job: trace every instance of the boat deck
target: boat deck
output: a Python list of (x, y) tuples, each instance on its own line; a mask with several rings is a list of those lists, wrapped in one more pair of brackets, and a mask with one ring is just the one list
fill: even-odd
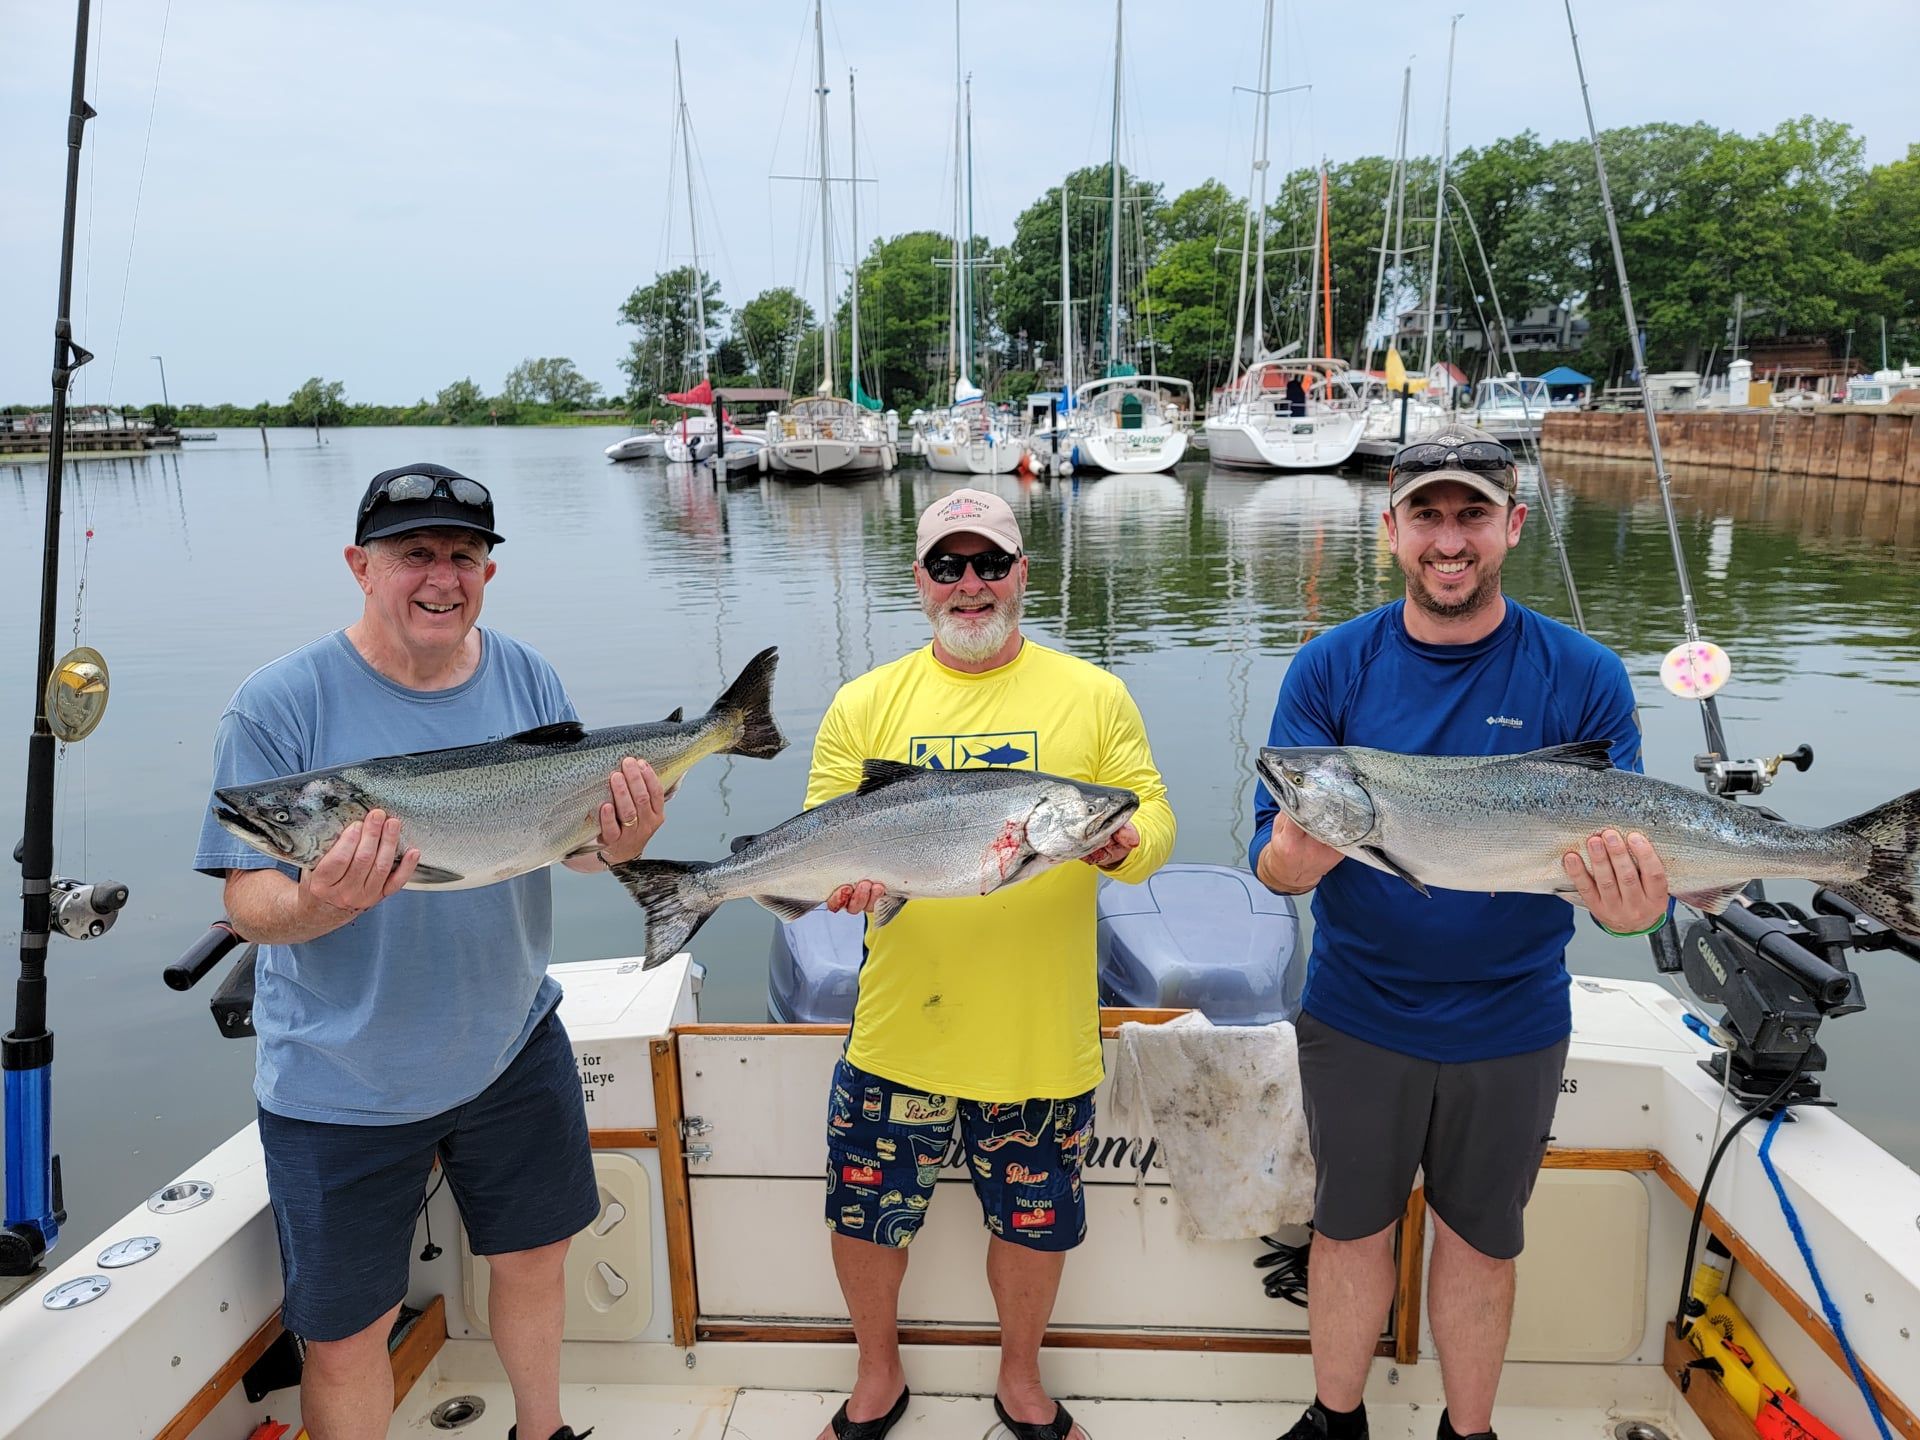
[[(592, 1425), (602, 1437), (644, 1436), (651, 1440), (810, 1440), (825, 1428), (844, 1395), (830, 1392), (744, 1388), (574, 1384), (563, 1387), (563, 1412), (577, 1433)], [(1294, 1424), (1310, 1396), (1291, 1402), (1132, 1400), (1069, 1400), (1069, 1410), (1093, 1440), (1273, 1440)], [(511, 1393), (504, 1381), (444, 1382), (419, 1387), (392, 1419), (389, 1440), (414, 1440), (423, 1435), (464, 1435), (476, 1440), (504, 1440), (512, 1417)], [(907, 1440), (1005, 1440), (989, 1398), (917, 1393), (893, 1434)], [(1501, 1406), (1496, 1420), (1503, 1440), (1611, 1440), (1620, 1416), (1603, 1409)], [(1376, 1440), (1432, 1440), (1441, 1407), (1415, 1404), (1369, 1405), (1369, 1428)], [(463, 1396), (485, 1401), (484, 1413), (457, 1431), (436, 1429), (430, 1418), (436, 1406)], [(1676, 1433), (1667, 1417), (1651, 1417), (1672, 1435)]]

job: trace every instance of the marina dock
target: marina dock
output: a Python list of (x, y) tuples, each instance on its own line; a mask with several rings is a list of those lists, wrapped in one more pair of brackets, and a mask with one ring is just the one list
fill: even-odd
[[(1704, 465), (1731, 470), (1920, 485), (1920, 411), (1897, 407), (1840, 406), (1801, 409), (1752, 409), (1660, 413), (1657, 418), (1662, 451), (1668, 463)], [(1650, 454), (1643, 413), (1635, 412), (1556, 412), (1547, 416), (1541, 440), (1542, 450), (1556, 454), (1647, 460)]]

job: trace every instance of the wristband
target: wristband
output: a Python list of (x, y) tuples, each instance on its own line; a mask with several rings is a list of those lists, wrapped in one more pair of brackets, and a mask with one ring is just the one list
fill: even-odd
[(1650, 935), (1656, 933), (1668, 923), (1669, 915), (1664, 911), (1655, 922), (1645, 928), (1626, 932), (1615, 931), (1601, 922), (1595, 921), (1604, 932), (1616, 938), (1631, 938)]

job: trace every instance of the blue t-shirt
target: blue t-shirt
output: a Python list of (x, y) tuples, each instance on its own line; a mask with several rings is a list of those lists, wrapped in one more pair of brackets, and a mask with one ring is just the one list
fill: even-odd
[[(439, 1114), (476, 1096), (502, 1072), (561, 993), (546, 973), (551, 953), (551, 878), (542, 870), (486, 887), (449, 892), (402, 890), (341, 928), (308, 943), (261, 946), (253, 1019), (258, 1038), (255, 1094), (265, 1109), (293, 1119), (348, 1124), (398, 1124)], [(260, 669), (243, 683), (219, 721), (215, 738), (213, 787), (249, 783), (374, 757), (480, 743), (577, 716), (556, 674), (534, 650), (497, 632), (482, 630), (482, 658), (473, 676), (451, 689), (422, 692), (403, 687), (372, 668), (342, 632), (334, 632)], [(193, 864), (207, 874), (277, 865), (230, 834), (207, 814)]]
[[(1519, 1054), (1555, 1044), (1571, 1031), (1569, 984), (1563, 954), (1573, 932), (1574, 909), (1559, 896), (1451, 891), (1434, 887), (1424, 899), (1401, 878), (1345, 858), (1318, 883), (1312, 905), (1316, 927), (1302, 1008), (1324, 1023), (1364, 1041), (1427, 1060), (1457, 1062)], [(1453, 756), (1514, 754), (1577, 741), (1609, 739), (1616, 767), (1640, 770), (1640, 736), (1631, 687), (1621, 660), (1599, 643), (1510, 599), (1497, 631), (1470, 645), (1432, 645), (1411, 638), (1403, 621), (1404, 600), (1388, 604), (1313, 639), (1297, 653), (1282, 683), (1268, 743), (1277, 746), (1352, 745), (1404, 753)], [(1251, 865), (1267, 843), (1278, 807), (1263, 787), (1257, 789)]]

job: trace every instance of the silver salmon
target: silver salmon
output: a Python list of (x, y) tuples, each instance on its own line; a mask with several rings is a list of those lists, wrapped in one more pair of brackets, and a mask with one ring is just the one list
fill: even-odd
[(1139, 807), (1131, 790), (1080, 782), (1033, 771), (992, 768), (934, 770), (870, 758), (857, 791), (826, 802), (756, 836), (740, 838), (728, 858), (706, 863), (640, 859), (613, 869), (647, 913), (646, 969), (678, 954), (720, 903), (749, 897), (787, 921), (809, 912), (842, 884), (873, 879), (889, 892), (873, 913), (876, 925), (885, 926), (913, 898), (954, 898), (983, 895), (1099, 850)]
[(488, 743), (368, 760), (215, 792), (214, 817), (232, 834), (274, 859), (311, 869), (347, 827), (377, 807), (402, 820), (401, 845), (419, 849), (421, 860), (407, 889), (454, 890), (489, 885), (597, 848), (599, 806), (608, 797), (609, 775), (627, 755), (651, 764), (663, 787), (671, 787), (702, 758), (723, 753), (770, 759), (787, 744), (771, 715), (770, 696), (778, 650), (770, 647), (753, 658), (704, 716), (684, 722), (678, 709), (663, 721), (588, 731), (576, 722), (561, 722)]
[(1666, 865), (1671, 892), (1697, 909), (1719, 914), (1752, 879), (1801, 879), (1830, 888), (1891, 927), (1920, 934), (1920, 789), (1833, 826), (1809, 827), (1769, 820), (1748, 807), (1612, 766), (1608, 741), (1569, 744), (1508, 757), (1425, 757), (1354, 747), (1262, 748), (1256, 768), (1280, 808), (1311, 836), (1372, 867), (1398, 875), (1424, 894), (1428, 885), (1463, 891), (1575, 894), (1560, 858), (1606, 827), (1644, 834)]

